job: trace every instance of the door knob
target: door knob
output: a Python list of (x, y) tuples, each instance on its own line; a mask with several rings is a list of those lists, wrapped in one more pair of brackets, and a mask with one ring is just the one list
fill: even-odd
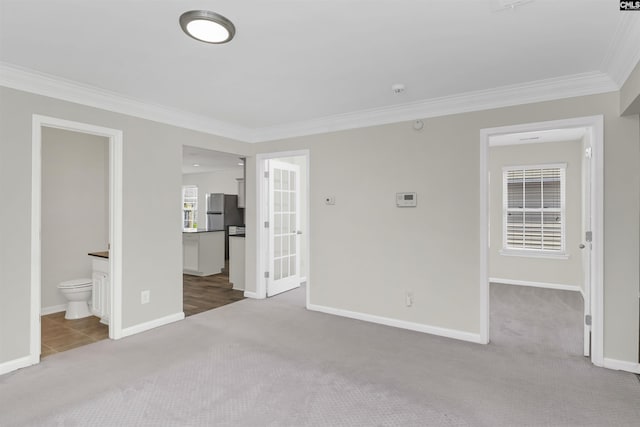
[(579, 248), (582, 249), (586, 248), (585, 247), (585, 245), (583, 244), (579, 244)]

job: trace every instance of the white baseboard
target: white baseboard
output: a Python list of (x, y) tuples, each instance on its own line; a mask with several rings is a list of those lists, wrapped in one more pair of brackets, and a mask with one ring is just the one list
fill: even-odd
[(67, 306), (67, 304), (61, 304), (59, 305), (58, 305), (46, 307), (41, 308), (41, 316), (61, 312), (66, 310)]
[(1, 363), (0, 364), (0, 375), (2, 375), (13, 371), (19, 369), (33, 365), (39, 362), (34, 362), (31, 356), (26, 356), (20, 358)]
[(129, 336), (143, 332), (162, 326), (178, 321), (182, 320), (186, 317), (183, 312), (179, 312), (174, 314), (143, 323), (130, 327), (122, 329), (121, 334), (121, 338)]
[(482, 343), (480, 334), (445, 328), (401, 320), (379, 316), (323, 306), (308, 303), (307, 308), (310, 310), (374, 323), (420, 332), (476, 343)]
[(489, 278), (489, 283), (497, 283), (510, 285), (535, 287), (551, 289), (562, 290), (574, 291), (583, 293), (581, 287), (576, 285), (558, 284), (553, 283), (539, 282), (518, 280), (499, 278)]
[(246, 291), (244, 291), (244, 296), (248, 298), (257, 299), (262, 299), (256, 292)]
[(609, 369), (625, 371), (637, 374), (640, 374), (640, 363), (636, 363), (607, 358), (604, 358), (604, 367)]

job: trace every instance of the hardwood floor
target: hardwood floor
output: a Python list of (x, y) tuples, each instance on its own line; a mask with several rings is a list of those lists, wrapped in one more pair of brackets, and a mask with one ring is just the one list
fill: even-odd
[[(108, 326), (100, 323), (100, 318), (93, 316), (81, 319), (69, 320), (64, 318), (65, 312), (41, 316), (41, 358), (60, 352), (96, 342), (108, 338)], [(244, 291), (234, 290), (228, 280), (228, 265), (224, 272), (216, 275), (202, 277), (183, 274), (183, 309), (186, 317), (206, 311), (244, 299)]]
[(65, 312), (54, 313), (49, 315), (41, 316), (41, 359), (49, 355), (92, 343), (108, 338), (108, 326), (101, 323), (99, 317), (91, 316), (86, 318), (71, 320), (64, 319)]
[(203, 277), (183, 274), (183, 309), (185, 316), (189, 316), (206, 311), (228, 304), (244, 299), (244, 292), (239, 290), (234, 290), (229, 282), (228, 269), (228, 265), (223, 272), (219, 274)]

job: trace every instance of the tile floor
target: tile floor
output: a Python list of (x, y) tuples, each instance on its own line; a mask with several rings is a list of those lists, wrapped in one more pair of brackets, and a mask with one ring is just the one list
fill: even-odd
[(41, 317), (41, 357), (43, 358), (52, 354), (95, 342), (108, 338), (108, 326), (100, 323), (100, 318), (93, 316), (81, 319), (69, 320), (64, 318), (65, 312), (60, 312), (47, 315)]

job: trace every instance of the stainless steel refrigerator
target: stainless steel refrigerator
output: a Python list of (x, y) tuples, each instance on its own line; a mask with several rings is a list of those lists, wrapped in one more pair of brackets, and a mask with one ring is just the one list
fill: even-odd
[(244, 210), (237, 207), (237, 195), (229, 195), (221, 193), (210, 193), (206, 195), (207, 211), (206, 229), (210, 231), (224, 230), (225, 234), (225, 259), (228, 259), (229, 247), (228, 240), (229, 226), (240, 226), (244, 225)]

